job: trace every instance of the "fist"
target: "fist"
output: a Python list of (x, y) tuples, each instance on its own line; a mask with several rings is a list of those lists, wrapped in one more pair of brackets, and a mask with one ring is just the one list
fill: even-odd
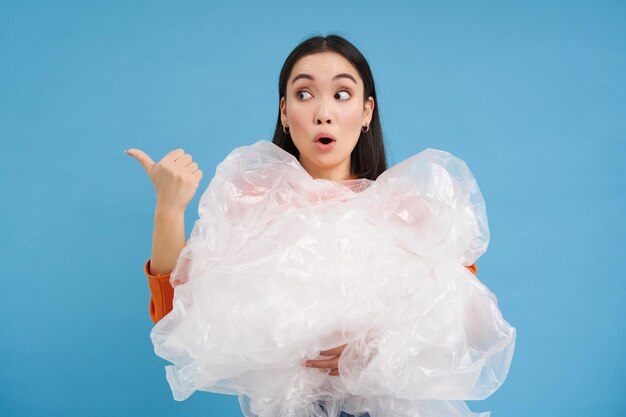
[(157, 206), (163, 209), (184, 211), (196, 192), (202, 177), (202, 172), (198, 167), (197, 163), (193, 162), (191, 154), (186, 154), (183, 149), (176, 149), (170, 152), (166, 155), (156, 164), (149, 155), (138, 149), (133, 148), (124, 152), (135, 158), (143, 167), (155, 189), (157, 197)]

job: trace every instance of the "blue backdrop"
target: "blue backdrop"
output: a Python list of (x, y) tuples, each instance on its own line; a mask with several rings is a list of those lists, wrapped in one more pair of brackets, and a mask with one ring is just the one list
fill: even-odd
[(178, 146), (192, 154), (205, 175), (187, 211), (187, 234), (197, 216), (198, 199), (214, 174), (215, 167), (233, 148), (270, 138), (277, 118), (277, 75), (290, 49), (310, 35), (337, 33), (354, 42), (370, 61), (379, 93), (378, 103), (392, 165), (428, 147), (446, 150), (465, 160), (476, 177), (486, 200), (492, 237), (489, 250), (478, 262), (478, 277), (497, 295), (502, 314), (518, 331), (517, 347), (507, 381), (490, 399), (468, 403), (474, 411), (491, 410), (494, 417), (626, 416), (626, 301), (626, 278), (622, 270), (625, 252), (626, 60), (626, 11), (625, 2), (579, 1), (497, 2), (368, 2), (363, 0), (302, 2), (164, 2), (0, 1), (1, 264), (3, 269), (0, 296), (0, 416), (240, 416), (237, 397), (198, 392), (184, 402), (174, 402), (163, 372), (167, 363), (154, 355), (150, 341), (149, 290), (141, 268), (150, 255), (155, 193), (141, 166), (122, 151), (136, 146), (157, 160)]

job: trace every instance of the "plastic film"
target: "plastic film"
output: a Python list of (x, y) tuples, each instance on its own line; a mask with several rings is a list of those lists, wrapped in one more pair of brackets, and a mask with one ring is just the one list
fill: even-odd
[[(502, 318), (495, 295), (463, 266), (473, 264), (488, 248), (489, 234), (485, 205), (477, 183), (464, 162), (446, 152), (429, 148), (387, 170), (374, 181), (366, 179), (335, 181), (313, 179), (293, 156), (268, 141), (235, 149), (218, 165), (215, 176), (200, 199), (198, 220), (170, 278), (175, 288), (173, 310), (153, 327), (151, 338), (157, 355), (173, 363), (166, 367), (166, 376), (176, 400), (184, 400), (197, 390), (238, 395), (243, 413), (249, 417), (337, 417), (342, 411), (356, 415), (368, 411), (371, 417), (421, 416), (425, 417), (488, 416), (471, 412), (462, 400), (486, 398), (502, 384), (509, 370), (515, 342), (515, 329)], [(345, 344), (336, 377), (321, 369), (303, 367), (304, 360), (321, 358), (319, 352)]]

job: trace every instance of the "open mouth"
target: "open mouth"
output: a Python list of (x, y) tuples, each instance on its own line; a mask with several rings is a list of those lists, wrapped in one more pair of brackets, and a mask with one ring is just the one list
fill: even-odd
[(334, 141), (333, 140), (333, 139), (325, 137), (323, 137), (319, 139), (319, 143), (320, 142), (323, 144), (328, 144)]

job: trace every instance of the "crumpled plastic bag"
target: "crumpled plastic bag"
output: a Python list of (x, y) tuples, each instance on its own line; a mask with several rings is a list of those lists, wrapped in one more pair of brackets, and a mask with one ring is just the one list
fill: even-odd
[[(267, 140), (233, 150), (218, 167), (214, 177), (199, 201), (199, 218), (170, 278), (175, 291), (172, 311), (155, 325), (150, 335), (157, 355), (174, 364), (166, 366), (166, 376), (176, 400), (184, 400), (197, 390), (238, 395), (243, 413), (248, 417), (337, 417), (341, 411), (357, 415), (368, 411), (371, 417), (442, 417), (489, 416), (470, 412), (463, 400), (485, 399), (504, 382), (513, 355), (516, 330), (502, 318), (495, 296), (464, 265), (472, 265), (487, 249), (489, 233), (484, 201), (475, 180), (464, 162), (446, 152), (429, 148), (386, 170), (375, 181), (364, 179), (337, 181), (313, 179), (293, 156)], [(321, 351), (347, 344), (338, 362), (339, 376), (327, 375), (328, 370), (303, 367), (305, 359), (318, 359)]]

